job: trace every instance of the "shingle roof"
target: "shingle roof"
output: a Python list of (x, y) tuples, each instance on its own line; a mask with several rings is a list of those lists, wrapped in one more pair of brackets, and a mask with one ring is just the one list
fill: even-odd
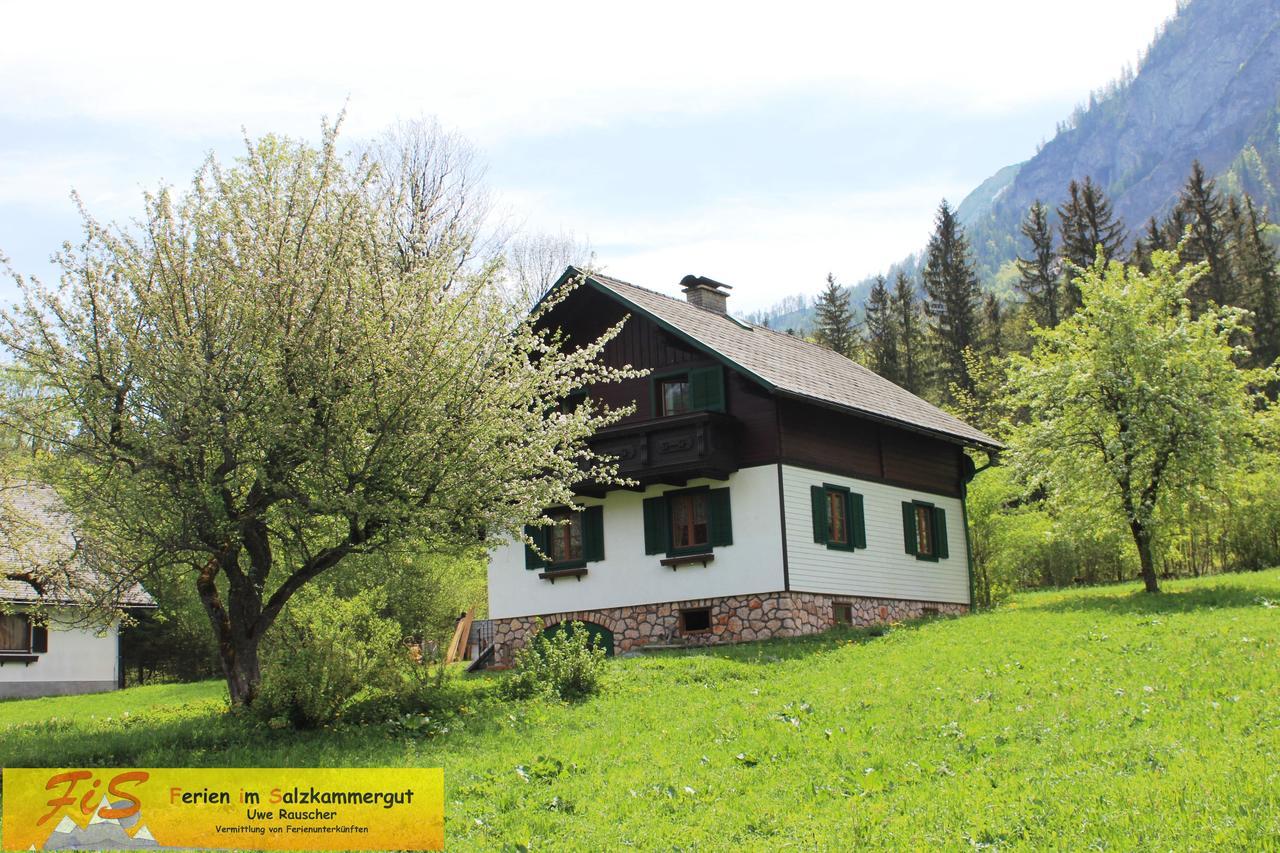
[[(1000, 442), (851, 360), (802, 339), (739, 320), (642, 287), (598, 274), (588, 274), (585, 281), (719, 356), (775, 392), (845, 409), (882, 421), (887, 421), (968, 445), (999, 448)], [(581, 274), (571, 267), (565, 277)]]
[[(22, 481), (0, 483), (0, 572), (0, 600), (19, 603), (82, 604), (101, 596), (112, 596), (121, 607), (155, 607), (155, 600), (137, 583), (112, 577), (92, 564), (74, 535), (75, 521), (55, 491), (48, 485)], [(40, 590), (29, 581), (14, 576), (30, 577), (40, 585)]]

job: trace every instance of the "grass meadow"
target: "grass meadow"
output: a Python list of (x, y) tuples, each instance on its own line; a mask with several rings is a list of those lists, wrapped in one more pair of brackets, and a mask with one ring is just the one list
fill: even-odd
[(443, 766), (446, 775), (446, 847), (456, 850), (599, 850), (629, 847), (660, 850), (919, 848), (1162, 850), (1280, 849), (1280, 570), (1171, 582), (1155, 597), (1128, 586), (1024, 594), (992, 612), (893, 627), (886, 632), (838, 631), (812, 638), (755, 643), (711, 651), (663, 653), (612, 662), (604, 694), (576, 705), (502, 702), (494, 691), (501, 674), (454, 677), (425, 714), (377, 724), (302, 732), (274, 730), (227, 713), (224, 689), (216, 682), (136, 688), (108, 695), (0, 702), (0, 764), (7, 766)]

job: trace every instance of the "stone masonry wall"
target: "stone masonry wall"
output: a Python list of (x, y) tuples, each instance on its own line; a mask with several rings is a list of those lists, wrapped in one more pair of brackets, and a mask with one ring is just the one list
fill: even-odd
[[(621, 654), (650, 644), (699, 646), (815, 634), (836, 625), (836, 604), (850, 604), (853, 626), (868, 626), (933, 615), (958, 615), (969, 612), (968, 605), (793, 592), (777, 592), (754, 595), (713, 598), (541, 615), (545, 627), (567, 621), (589, 622), (603, 626), (613, 633), (615, 653)], [(537, 615), (493, 620), (496, 662), (508, 664), (516, 650), (524, 645), (536, 629)], [(680, 610), (710, 608), (711, 629), (684, 633), (680, 626)]]

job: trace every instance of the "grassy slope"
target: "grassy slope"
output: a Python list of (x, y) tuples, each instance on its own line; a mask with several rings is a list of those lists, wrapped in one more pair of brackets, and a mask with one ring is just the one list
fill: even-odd
[[(599, 849), (630, 843), (644, 848), (721, 849), (736, 846), (1002, 846), (1206, 849), (1277, 847), (1280, 837), (1280, 605), (1280, 571), (1168, 584), (1169, 593), (1153, 598), (1121, 588), (1031, 594), (996, 612), (896, 629), (878, 639), (855, 634), (747, 645), (716, 653), (672, 654), (616, 662), (609, 692), (573, 708), (535, 703), (505, 707), (491, 697), (493, 678), (467, 679), (457, 686), (468, 709), (432, 738), (374, 729), (292, 733), (252, 729), (227, 718), (209, 685), (141, 689), (99, 698), (0, 703), (0, 761), (7, 764), (404, 765), (445, 767), (448, 841), (452, 849), (495, 848), (511, 841), (544, 848)], [(146, 711), (163, 692), (186, 706)], [(59, 720), (32, 723), (52, 708)]]

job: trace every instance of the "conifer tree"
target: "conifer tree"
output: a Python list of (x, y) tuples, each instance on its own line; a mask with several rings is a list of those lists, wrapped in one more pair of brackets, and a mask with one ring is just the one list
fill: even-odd
[(1100, 246), (1105, 260), (1121, 259), (1126, 236), (1123, 224), (1114, 218), (1111, 202), (1106, 197), (1102, 189), (1086, 176), (1083, 183), (1072, 180), (1068, 187), (1068, 198), (1058, 209), (1062, 245), (1061, 254), (1067, 265), (1065, 272), (1067, 283), (1064, 289), (1065, 316), (1080, 306), (1080, 293), (1074, 281), (1080, 272), (1093, 264)]
[(1251, 198), (1246, 195), (1241, 206), (1233, 202), (1230, 217), (1233, 223), (1232, 261), (1241, 289), (1241, 304), (1253, 313), (1252, 363), (1256, 366), (1269, 366), (1280, 356), (1280, 270), (1276, 267), (1280, 259), (1265, 237), (1265, 226)]
[(1004, 338), (1005, 314), (1003, 306), (997, 296), (991, 292), (984, 295), (982, 309), (983, 331), (982, 342), (984, 355), (997, 359), (1003, 357), (1005, 350)]
[(895, 383), (902, 384), (899, 346), (898, 319), (895, 315), (893, 301), (884, 276), (877, 276), (864, 307), (865, 321), (865, 341), (868, 366), (881, 376)]
[(825, 288), (816, 303), (817, 316), (814, 337), (816, 343), (846, 357), (852, 357), (857, 343), (857, 333), (853, 312), (850, 306), (850, 295), (848, 291), (837, 284), (832, 274), (828, 274)]
[(1229, 260), (1228, 241), (1228, 227), (1225, 219), (1226, 205), (1216, 188), (1215, 182), (1206, 176), (1200, 162), (1196, 159), (1177, 206), (1184, 214), (1191, 230), (1188, 238), (1180, 253), (1184, 264), (1207, 262), (1209, 268), (1196, 282), (1189, 294), (1194, 311), (1201, 311), (1211, 302), (1219, 306), (1235, 304), (1237, 292)]
[(926, 298), (926, 312), (930, 319), (930, 331), (939, 356), (939, 379), (949, 398), (952, 384), (964, 390), (971, 390), (972, 383), (964, 359), (965, 349), (976, 348), (979, 336), (978, 315), (980, 292), (968, 241), (954, 211), (944, 199), (935, 218), (935, 230), (927, 246), (923, 275)]
[(1016, 286), (1025, 296), (1033, 318), (1038, 323), (1049, 328), (1055, 327), (1059, 320), (1059, 272), (1055, 269), (1056, 263), (1048, 208), (1038, 200), (1033, 203), (1020, 227), (1020, 231), (1032, 244), (1029, 258), (1018, 257), (1016, 261), (1021, 276)]
[(920, 362), (923, 356), (924, 340), (924, 326), (921, 315), (920, 303), (916, 295), (915, 287), (905, 271), (899, 271), (891, 298), (892, 311), (896, 319), (896, 332), (898, 339), (900, 385), (911, 393), (922, 394), (924, 384)]
[(1148, 221), (1144, 235), (1135, 240), (1132, 262), (1145, 274), (1150, 272), (1152, 268), (1152, 256), (1154, 252), (1167, 250), (1173, 246), (1169, 241), (1167, 229), (1154, 215)]

